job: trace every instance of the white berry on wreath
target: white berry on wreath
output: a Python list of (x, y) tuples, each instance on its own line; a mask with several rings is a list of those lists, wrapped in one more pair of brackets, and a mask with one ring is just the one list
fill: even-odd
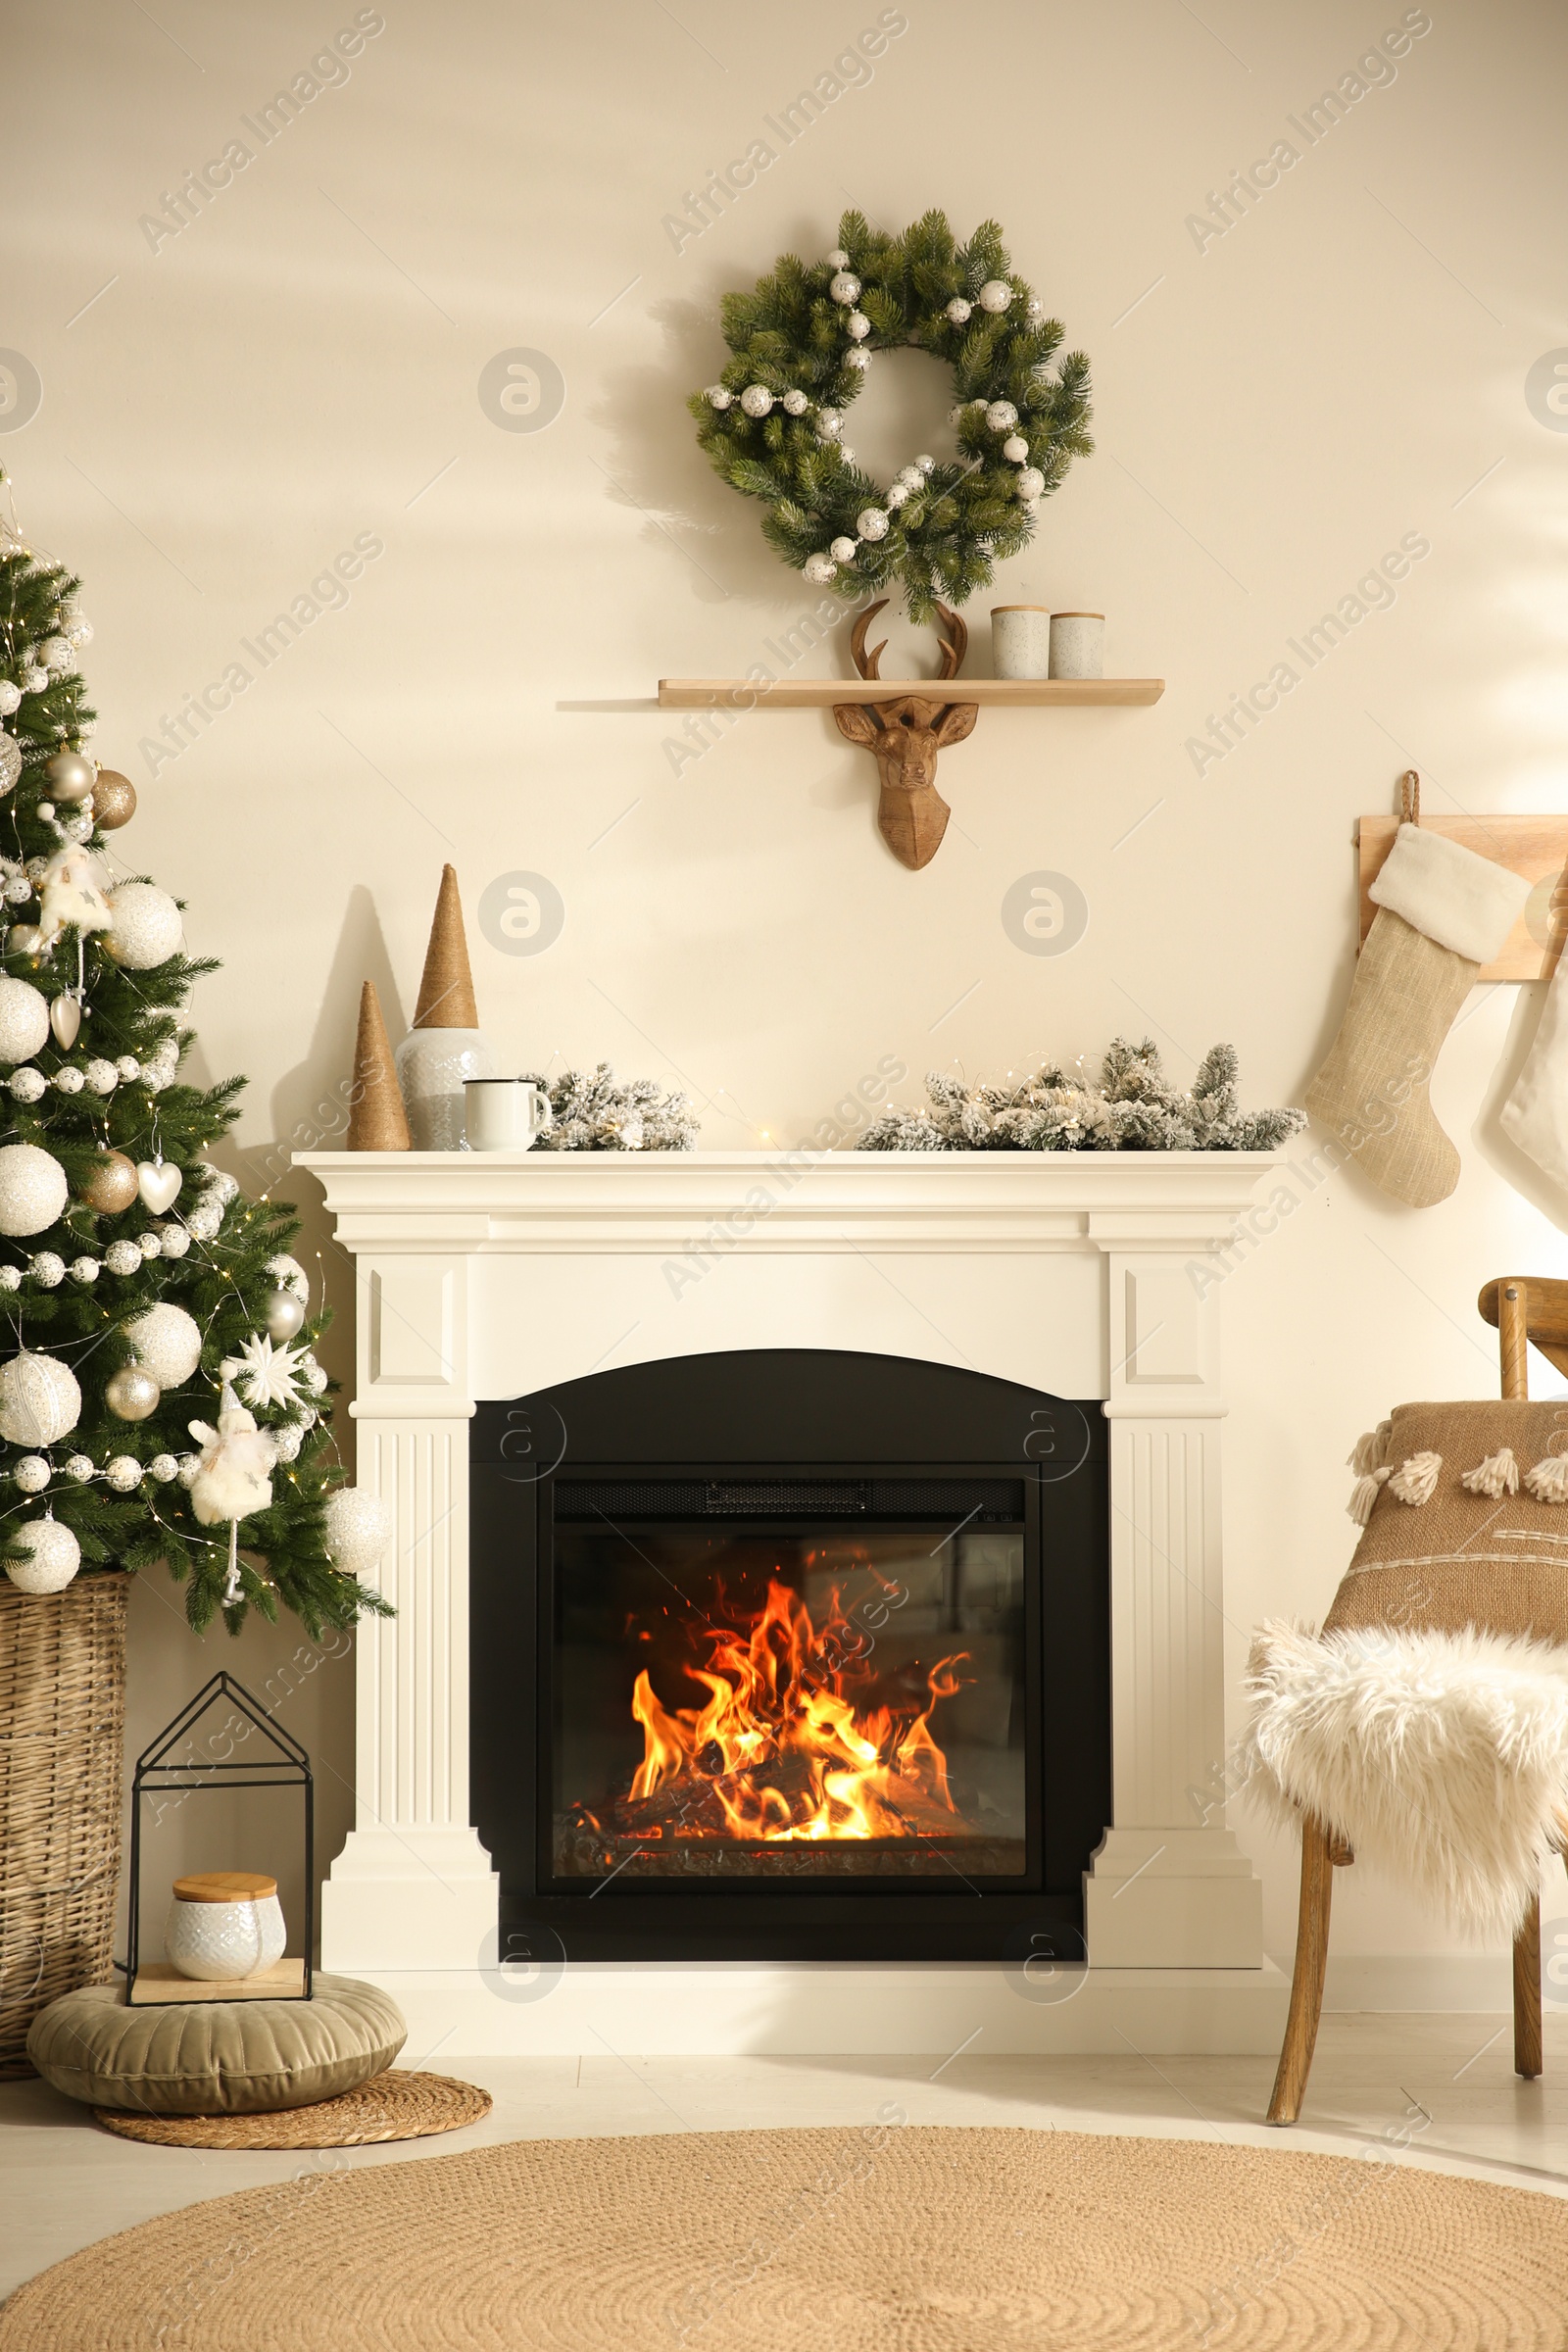
[(885, 503), (888, 509), (896, 511), (906, 503), (909, 493), (908, 487), (901, 481), (896, 481), (886, 494)]
[(889, 528), (889, 516), (882, 509), (869, 507), (860, 512), (857, 518), (857, 529), (862, 539), (871, 542), (879, 541), (885, 537)]
[(829, 437), (836, 436), (842, 428), (843, 419), (841, 412), (831, 407), (824, 407), (818, 411), (818, 427), (821, 432)]
[(833, 579), (837, 567), (831, 556), (824, 554), (815, 554), (808, 558), (803, 567), (804, 576), (814, 584), (825, 585)]
[(1009, 463), (1020, 464), (1026, 460), (1029, 454), (1029, 444), (1023, 436), (1013, 432), (1003, 444), (1002, 454)]
[(1014, 299), (1013, 288), (1004, 280), (993, 279), (986, 282), (981, 288), (977, 299), (981, 308), (987, 312), (996, 315), (1004, 312)]
[(23, 1493), (31, 1494), (43, 1492), (49, 1484), (51, 1473), (51, 1464), (39, 1455), (25, 1455), (14, 1465), (13, 1474), (16, 1484)]
[(22, 698), (21, 689), (12, 680), (2, 680), (0, 684), (0, 716), (9, 716), (19, 709)]
[(808, 397), (805, 392), (797, 387), (793, 387), (782, 395), (782, 405), (788, 414), (795, 416), (801, 416), (808, 406)]
[(127, 1455), (119, 1455), (111, 1458), (105, 1466), (104, 1476), (111, 1488), (117, 1493), (129, 1493), (139, 1486), (142, 1476), (142, 1466), (135, 1458)]
[(7, 1083), (9, 1092), (15, 1101), (24, 1103), (34, 1103), (42, 1099), (47, 1090), (47, 1082), (42, 1072), (29, 1065), (16, 1069)]
[(852, 466), (856, 462), (856, 453), (853, 447), (846, 445), (841, 445), (839, 449), (839, 456), (846, 466)]
[(87, 1086), (94, 1093), (104, 1097), (111, 1094), (119, 1082), (119, 1073), (114, 1063), (102, 1058), (93, 1058), (87, 1062), (84, 1074)]
[(95, 1466), (90, 1456), (78, 1453), (68, 1458), (64, 1466), (66, 1475), (77, 1484), (89, 1483), (95, 1475)]
[(117, 1240), (109, 1245), (104, 1256), (104, 1263), (112, 1274), (122, 1277), (139, 1271), (143, 1263), (142, 1254), (135, 1243), (127, 1240)]
[(1013, 404), (1004, 400), (998, 400), (988, 405), (986, 411), (986, 422), (992, 431), (1007, 431), (1018, 422), (1018, 413)]
[(946, 316), (953, 323), (961, 325), (967, 322), (972, 314), (972, 305), (964, 298), (960, 296), (951, 299), (946, 307)]
[(1016, 486), (1016, 494), (1019, 499), (1026, 502), (1037, 500), (1044, 492), (1045, 478), (1043, 473), (1038, 467), (1028, 466), (1019, 471)]
[(837, 537), (831, 544), (830, 552), (836, 564), (843, 564), (853, 563), (858, 552), (857, 542), (846, 536)]
[(178, 1462), (174, 1456), (166, 1451), (153, 1456), (147, 1465), (147, 1474), (158, 1483), (167, 1484), (174, 1480), (178, 1473)]
[(830, 282), (829, 291), (831, 298), (837, 303), (844, 305), (855, 305), (862, 290), (860, 280), (848, 271), (840, 270)]
[(45, 1250), (35, 1253), (29, 1262), (28, 1270), (32, 1279), (41, 1289), (56, 1289), (65, 1280), (66, 1266), (62, 1257), (54, 1251)]
[(719, 383), (707, 387), (704, 397), (714, 410), (720, 412), (727, 410), (733, 403), (733, 394)]
[(746, 414), (755, 418), (764, 417), (773, 407), (773, 395), (764, 386), (755, 384), (747, 387), (741, 394), (740, 405)]
[(824, 257), (825, 265), (835, 270), (841, 270), (847, 267), (849, 256), (843, 249), (835, 248)]
[(82, 1091), (84, 1080), (82, 1071), (74, 1066), (67, 1064), (62, 1066), (54, 1075), (53, 1083), (59, 1092), (66, 1095), (74, 1095)]
[(871, 332), (871, 322), (868, 316), (858, 310), (851, 313), (845, 322), (848, 333), (857, 341), (863, 340)]
[(100, 1261), (84, 1254), (74, 1259), (69, 1269), (72, 1279), (84, 1287), (96, 1281), (101, 1270)]
[(864, 348), (857, 347), (846, 354), (846, 365), (862, 374), (869, 368), (873, 362), (874, 355)]
[(928, 455), (922, 454), (917, 456), (913, 464), (921, 476), (928, 476), (935, 470), (935, 459)]

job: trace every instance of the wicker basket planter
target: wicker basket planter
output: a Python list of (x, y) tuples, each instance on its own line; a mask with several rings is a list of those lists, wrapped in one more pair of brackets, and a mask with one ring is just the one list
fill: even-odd
[(0, 1576), (0, 2078), (32, 2074), (24, 2046), (33, 2018), (58, 1995), (110, 1978), (121, 1855), (125, 1629), (129, 1578), (119, 1572), (83, 1573), (59, 1593), (27, 1596)]

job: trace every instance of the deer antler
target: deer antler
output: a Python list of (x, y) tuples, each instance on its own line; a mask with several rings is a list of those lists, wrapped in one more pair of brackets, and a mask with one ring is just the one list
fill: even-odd
[(967, 649), (968, 633), (966, 624), (956, 611), (937, 602), (936, 610), (947, 630), (947, 637), (939, 637), (942, 653), (942, 665), (938, 676), (944, 681), (956, 676)]
[(852, 656), (861, 676), (869, 681), (879, 678), (879, 661), (881, 652), (887, 648), (885, 639), (866, 657), (864, 643), (869, 624), (878, 612), (884, 609), (889, 600), (881, 599), (869, 606), (858, 617), (853, 627), (850, 644)]

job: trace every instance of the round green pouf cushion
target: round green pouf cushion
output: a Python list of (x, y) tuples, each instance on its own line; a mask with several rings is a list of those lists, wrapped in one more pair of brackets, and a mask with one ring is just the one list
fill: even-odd
[(129, 2008), (121, 1985), (95, 1985), (67, 1994), (40, 2012), (27, 2036), (27, 2055), (45, 2081), (66, 2095), (90, 2105), (161, 2115), (201, 2116), (270, 2112), (307, 2106), (353, 2090), (392, 2064), (406, 2040), (407, 2023), (392, 1997), (364, 1981), (316, 1974), (312, 2000), (222, 2001)]

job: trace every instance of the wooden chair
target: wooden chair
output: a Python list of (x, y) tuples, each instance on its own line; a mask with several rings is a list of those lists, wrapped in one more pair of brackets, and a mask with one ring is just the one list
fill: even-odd
[[(1328, 1946), (1334, 1869), (1353, 1864), (1354, 1853), (1319, 1820), (1303, 1816), (1298, 1928), (1287, 2025), (1267, 2121), (1285, 2127), (1297, 2122), (1310, 2070), (1320, 2019)], [(1528, 1396), (1527, 1348), (1532, 1343), (1560, 1370), (1568, 1375), (1568, 1279), (1501, 1278), (1484, 1286), (1477, 1303), (1482, 1317), (1499, 1331), (1501, 1396), (1508, 1400)], [(1534, 2080), (1542, 2073), (1543, 2049), (1539, 1901), (1516, 1936), (1513, 1954), (1514, 2063), (1517, 2075)]]

